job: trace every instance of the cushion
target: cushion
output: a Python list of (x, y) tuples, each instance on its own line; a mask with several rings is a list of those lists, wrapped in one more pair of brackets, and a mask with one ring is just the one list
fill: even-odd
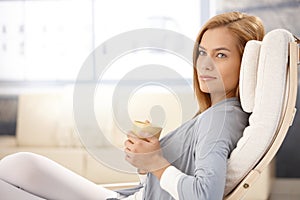
[(74, 130), (74, 125), (72, 122), (72, 93), (68, 93), (64, 90), (60, 90), (56, 92), (40, 93), (27, 93), (21, 94), (19, 98), (17, 128), (17, 144), (21, 146), (29, 146), (56, 147), (54, 146), (67, 147), (74, 146), (79, 147), (81, 144)]
[(57, 146), (56, 133), (58, 126), (58, 119), (60, 115), (60, 103), (61, 95), (56, 93), (46, 94), (34, 94), (24, 94), (20, 95), (19, 100), (18, 112), (17, 121), (17, 139), (18, 145), (25, 146)]
[(245, 112), (252, 112), (254, 107), (255, 91), (256, 86), (257, 82), (257, 72), (259, 56), (261, 44), (261, 41), (251, 40), (246, 45), (243, 56), (241, 65), (240, 76), (240, 98), (242, 107)]
[[(227, 195), (249, 172), (258, 162), (262, 157), (269, 147), (279, 126), (284, 104), (286, 83), (288, 56), (288, 43), (293, 41), (293, 35), (287, 31), (282, 29), (278, 29), (270, 32), (265, 36), (261, 44), (258, 63), (257, 78), (254, 99), (253, 111), (249, 119), (249, 126), (245, 128), (243, 135), (237, 144), (237, 146), (232, 152), (228, 161), (227, 170), (227, 174), (225, 190), (225, 195)], [(244, 74), (243, 80), (249, 80), (254, 77), (250, 71), (249, 74)], [(243, 58), (241, 62), (248, 62), (247, 58)], [(247, 111), (251, 110), (250, 102)], [(249, 56), (249, 54), (245, 54), (244, 57)], [(245, 63), (241, 64), (245, 68)], [(244, 93), (243, 93), (240, 95), (249, 95)], [(250, 90), (250, 85), (248, 89)]]

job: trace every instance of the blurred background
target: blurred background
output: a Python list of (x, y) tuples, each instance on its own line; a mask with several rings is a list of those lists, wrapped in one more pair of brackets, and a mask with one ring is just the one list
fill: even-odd
[[(46, 156), (56, 161), (87, 178), (97, 183), (103, 184), (136, 181), (137, 177), (133, 174), (122, 173), (110, 168), (86, 152), (79, 140), (73, 118), (72, 101), (73, 88), (80, 69), (87, 58), (96, 48), (107, 40), (121, 33), (141, 28), (157, 28), (175, 31), (184, 35), (192, 40), (196, 38), (198, 32), (203, 24), (211, 17), (217, 14), (230, 11), (239, 11), (256, 15), (263, 20), (267, 32), (277, 28), (285, 28), (300, 38), (300, 0), (191, 0), (187, 1), (179, 0), (112, 0), (108, 1), (100, 0), (0, 0), (0, 159), (6, 155), (20, 151), (32, 151)], [(111, 118), (112, 111), (110, 103), (114, 86), (122, 76), (131, 70), (130, 66), (140, 63), (161, 63), (172, 66), (192, 88), (192, 71), (190, 64), (163, 52), (140, 52), (131, 59), (120, 59), (118, 63), (114, 63), (116, 71), (106, 72), (104, 85), (100, 93), (95, 95), (96, 101), (104, 104), (95, 105), (96, 117), (107, 139), (100, 140), (96, 142), (99, 147), (107, 147), (107, 140), (120, 148), (124, 137)], [(273, 184), (271, 199), (282, 199), (283, 195), (290, 194), (289, 198), (300, 199), (300, 194), (296, 192), (300, 187), (299, 179), (300, 175), (300, 117), (298, 112), (285, 140), (274, 161), (271, 170), (273, 174), (272, 178), (279, 180)], [(182, 112), (179, 101), (174, 94), (164, 88), (149, 85), (134, 93), (130, 100), (130, 118), (147, 119), (153, 120), (153, 112), (159, 112), (156, 116), (160, 116), (161, 110), (157, 109), (156, 105), (163, 105), (165, 116), (160, 125), (164, 127), (164, 135), (178, 126), (185, 121), (180, 116)], [(192, 92), (182, 89), (179, 94), (193, 102), (188, 109), (196, 109), (195, 99)], [(88, 81), (97, 81), (96, 72), (92, 70)], [(257, 196), (249, 199), (265, 199)], [(178, 84), (175, 79), (169, 84)], [(108, 177), (98, 177), (106, 173)], [(106, 48), (104, 44), (103, 53), (105, 54)], [(296, 105), (300, 106), (299, 97)], [(90, 128), (87, 123), (86, 131)], [(280, 185), (285, 184), (284, 190)], [(182, 47), (178, 41), (178, 48)]]

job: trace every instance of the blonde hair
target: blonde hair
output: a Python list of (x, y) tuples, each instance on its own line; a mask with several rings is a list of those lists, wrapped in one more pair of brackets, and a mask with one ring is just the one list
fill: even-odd
[[(200, 31), (198, 35), (194, 46), (193, 53), (193, 82), (195, 94), (198, 102), (199, 107), (199, 111), (194, 115), (196, 116), (207, 109), (211, 106), (211, 102), (210, 95), (207, 93), (202, 92), (199, 85), (198, 76), (196, 68), (197, 59), (199, 54), (199, 45), (204, 34), (207, 30), (219, 27), (226, 27), (233, 35), (236, 39), (239, 52), (241, 57), (242, 57), (245, 45), (250, 40), (262, 40), (264, 36), (265, 32), (264, 27), (261, 20), (257, 17), (238, 12), (229, 12), (221, 14), (215, 16), (205, 23), (205, 24)], [(238, 95), (238, 85), (237, 87), (237, 97)]]

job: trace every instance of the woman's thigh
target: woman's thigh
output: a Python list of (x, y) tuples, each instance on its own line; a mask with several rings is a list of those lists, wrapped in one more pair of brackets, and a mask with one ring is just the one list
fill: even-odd
[(44, 198), (55, 199), (104, 199), (117, 197), (117, 193), (99, 186), (51, 160), (40, 155), (24, 152), (8, 155), (0, 161), (0, 179), (19, 187), (31, 193)]

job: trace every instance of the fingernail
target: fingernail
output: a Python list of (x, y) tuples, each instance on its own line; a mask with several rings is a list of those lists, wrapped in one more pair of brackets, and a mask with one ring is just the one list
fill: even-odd
[(140, 136), (145, 138), (149, 137), (153, 137), (152, 136), (150, 133), (146, 132), (140, 132), (139, 134)]

